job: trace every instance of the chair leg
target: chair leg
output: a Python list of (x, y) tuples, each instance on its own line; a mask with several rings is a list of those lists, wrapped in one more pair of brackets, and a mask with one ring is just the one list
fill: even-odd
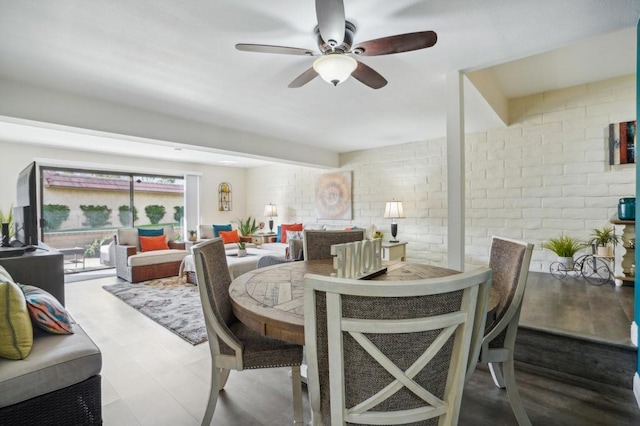
[(496, 386), (502, 389), (506, 388), (505, 380), (502, 372), (501, 363), (497, 362), (489, 362), (488, 365), (494, 382)]
[[(224, 370), (219, 369), (212, 365), (212, 369), (210, 390), (208, 402), (204, 417), (202, 421), (202, 426), (209, 426), (211, 423), (216, 405), (219, 392), (221, 388), (221, 380), (220, 380)], [(225, 371), (227, 371), (226, 375), (228, 376), (229, 369)]]
[(531, 426), (531, 423), (524, 408), (522, 401), (520, 397), (515, 379), (514, 362), (512, 357), (509, 357), (509, 359), (503, 363), (505, 384), (511, 406), (519, 425), (522, 426)]
[(294, 424), (303, 424), (302, 388), (300, 366), (294, 366), (291, 368), (292, 378), (293, 408), (294, 420)]
[(229, 369), (220, 369), (220, 375), (219, 386), (219, 390), (223, 390), (229, 376), (231, 370)]

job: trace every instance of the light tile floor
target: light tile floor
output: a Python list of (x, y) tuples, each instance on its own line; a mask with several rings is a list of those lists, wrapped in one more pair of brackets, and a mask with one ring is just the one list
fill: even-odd
[[(204, 413), (209, 391), (210, 357), (208, 344), (191, 345), (105, 291), (100, 287), (116, 282), (116, 277), (66, 284), (66, 306), (73, 317), (87, 332), (103, 352), (102, 388), (103, 416), (105, 425), (199, 425)], [(239, 373), (233, 371), (218, 403), (213, 424), (219, 425), (268, 424), (279, 425), (292, 423), (292, 404), (283, 409), (281, 401), (291, 401), (291, 387), (287, 368), (268, 370), (249, 370)], [(266, 421), (257, 418), (261, 413), (265, 415)], [(305, 410), (309, 410), (305, 394)]]

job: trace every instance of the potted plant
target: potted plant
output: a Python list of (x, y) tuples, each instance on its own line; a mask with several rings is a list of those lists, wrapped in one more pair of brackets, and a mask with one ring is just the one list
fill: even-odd
[(189, 230), (189, 241), (193, 241), (192, 242), (197, 240), (197, 231), (195, 230)]
[(242, 234), (240, 238), (242, 242), (251, 242), (251, 235), (256, 232), (257, 232), (259, 228), (254, 217), (249, 216), (246, 220), (239, 219), (237, 220), (239, 232)]
[(601, 229), (596, 228), (592, 230), (592, 237), (589, 241), (589, 245), (594, 245), (598, 248), (596, 253), (598, 256), (611, 257), (612, 255), (612, 247), (620, 242), (619, 236), (615, 234), (615, 231), (613, 227), (605, 227)]
[(573, 256), (585, 245), (576, 239), (562, 234), (559, 238), (553, 238), (543, 244), (543, 248), (549, 249), (558, 256), (558, 261), (563, 264), (566, 269), (573, 269)]
[(247, 254), (246, 247), (246, 243), (242, 241), (237, 243), (238, 249), (238, 257), (245, 257)]

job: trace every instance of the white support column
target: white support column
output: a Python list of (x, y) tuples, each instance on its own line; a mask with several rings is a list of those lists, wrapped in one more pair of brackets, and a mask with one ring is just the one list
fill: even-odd
[(464, 271), (465, 247), (465, 184), (464, 125), (463, 74), (457, 70), (447, 74), (447, 148), (448, 210), (448, 268), (460, 271)]
[(185, 174), (184, 213), (184, 218), (183, 239), (186, 241), (188, 237), (188, 230), (193, 229), (197, 230), (200, 223), (200, 213), (199, 202), (200, 198), (199, 191), (199, 186), (200, 176), (193, 174)]

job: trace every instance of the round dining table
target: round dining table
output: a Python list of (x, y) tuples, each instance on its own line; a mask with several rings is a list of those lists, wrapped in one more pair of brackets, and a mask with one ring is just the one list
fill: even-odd
[[(330, 276), (334, 272), (332, 259), (321, 260), (288, 262), (254, 270), (246, 273), (233, 280), (229, 289), (233, 311), (237, 318), (247, 326), (261, 334), (304, 346), (304, 296), (303, 285), (305, 273)], [(383, 262), (383, 266), (387, 268), (386, 272), (371, 278), (378, 281), (400, 281), (442, 277), (460, 273), (457, 271), (436, 266), (394, 261), (396, 262)], [(495, 308), (499, 299), (498, 292), (491, 291), (488, 307), (490, 312)]]

